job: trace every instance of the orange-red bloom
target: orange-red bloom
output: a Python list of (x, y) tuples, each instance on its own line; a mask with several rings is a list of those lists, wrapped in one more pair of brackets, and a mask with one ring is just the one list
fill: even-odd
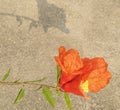
[(97, 92), (101, 90), (103, 88), (108, 84), (111, 77), (111, 73), (107, 70), (107, 66), (108, 66), (104, 59), (100, 57), (93, 58), (91, 59), (87, 58), (83, 58), (81, 59), (77, 50), (71, 49), (67, 51), (66, 50), (62, 45), (59, 49), (59, 56), (56, 56), (55, 59), (57, 63), (58, 66), (60, 67), (61, 71), (60, 79), (59, 84), (62, 90), (64, 90), (66, 92), (70, 92), (84, 97), (87, 98), (87, 94), (86, 96), (85, 92), (89, 92), (89, 91), (93, 92)]

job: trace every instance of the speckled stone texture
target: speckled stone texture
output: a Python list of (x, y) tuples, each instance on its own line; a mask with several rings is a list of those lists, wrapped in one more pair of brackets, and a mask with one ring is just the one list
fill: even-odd
[[(9, 68), (13, 68), (7, 81), (13, 81), (19, 79), (22, 81), (36, 79), (40, 78), (44, 76), (47, 78), (44, 82), (46, 84), (55, 85), (56, 79), (55, 60), (54, 62), (53, 56), (58, 55), (58, 46), (64, 45), (67, 49), (72, 48), (77, 49), (80, 53), (82, 57), (93, 57), (100, 56), (105, 58), (109, 65), (108, 67), (112, 74), (112, 78), (110, 84), (104, 89), (97, 93), (87, 93), (91, 98), (87, 100), (81, 97), (71, 94), (70, 95), (73, 106), (73, 110), (120, 110), (120, 47), (120, 0), (0, 0), (0, 79)], [(22, 101), (18, 104), (14, 106), (13, 102), (20, 88), (16, 86), (4, 86), (0, 85), (0, 110), (53, 110), (53, 108), (45, 101), (41, 91), (32, 91), (36, 88), (26, 88), (25, 96)], [(56, 106), (54, 110), (67, 110), (67, 108), (63, 96), (59, 97), (55, 95), (57, 101)]]

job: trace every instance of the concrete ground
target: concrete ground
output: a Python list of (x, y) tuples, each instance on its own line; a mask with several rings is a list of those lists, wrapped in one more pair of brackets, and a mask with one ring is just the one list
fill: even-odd
[[(82, 57), (93, 57), (100, 56), (105, 58), (109, 65), (109, 69), (112, 74), (112, 78), (110, 84), (104, 89), (97, 93), (88, 93), (91, 98), (89, 101), (81, 97), (71, 94), (70, 95), (73, 106), (73, 110), (120, 110), (120, 46), (120, 0), (0, 0), (0, 78), (10, 68), (12, 68), (11, 74), (7, 80), (9, 81), (13, 81), (17, 79), (21, 79), (21, 81), (27, 80), (31, 80), (40, 78), (44, 76), (47, 78), (44, 82), (46, 84), (55, 85), (56, 79), (55, 62), (53, 56), (58, 55), (58, 46), (64, 45), (67, 49), (72, 48), (77, 49), (80, 53)], [(25, 96), (22, 101), (18, 104), (14, 106), (13, 102), (20, 88), (15, 86), (4, 86), (0, 85), (0, 110), (53, 110), (49, 104), (45, 101), (41, 91), (33, 92), (34, 88), (26, 88)], [(67, 110), (63, 97), (59, 97), (55, 95), (57, 101), (56, 106), (54, 110)]]

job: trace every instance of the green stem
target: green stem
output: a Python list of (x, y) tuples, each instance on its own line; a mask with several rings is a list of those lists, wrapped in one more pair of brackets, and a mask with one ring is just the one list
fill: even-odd
[(37, 87), (37, 86), (42, 88), (43, 87), (52, 88), (56, 90), (57, 91), (58, 91), (58, 87), (48, 85), (44, 84), (36, 83), (27, 81), (21, 82), (8, 82), (0, 81), (0, 85), (12, 85), (10, 86), (15, 85), (19, 86), (17, 85), (27, 86), (32, 86)]

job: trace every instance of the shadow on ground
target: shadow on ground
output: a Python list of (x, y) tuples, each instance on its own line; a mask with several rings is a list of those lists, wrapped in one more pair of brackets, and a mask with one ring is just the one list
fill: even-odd
[(33, 27), (36, 28), (39, 26), (42, 26), (45, 32), (47, 32), (49, 28), (56, 28), (65, 33), (69, 33), (69, 31), (65, 24), (66, 22), (66, 17), (65, 13), (63, 9), (58, 7), (53, 4), (50, 4), (46, 1), (48, 0), (36, 0), (38, 9), (38, 20), (35, 20), (29, 17), (24, 16), (20, 16), (16, 14), (12, 13), (0, 13), (0, 15), (7, 16), (16, 17), (16, 19), (19, 23), (18, 27), (19, 25), (20, 27), (23, 23), (23, 20), (29, 20), (30, 22), (29, 29), (30, 31)]

